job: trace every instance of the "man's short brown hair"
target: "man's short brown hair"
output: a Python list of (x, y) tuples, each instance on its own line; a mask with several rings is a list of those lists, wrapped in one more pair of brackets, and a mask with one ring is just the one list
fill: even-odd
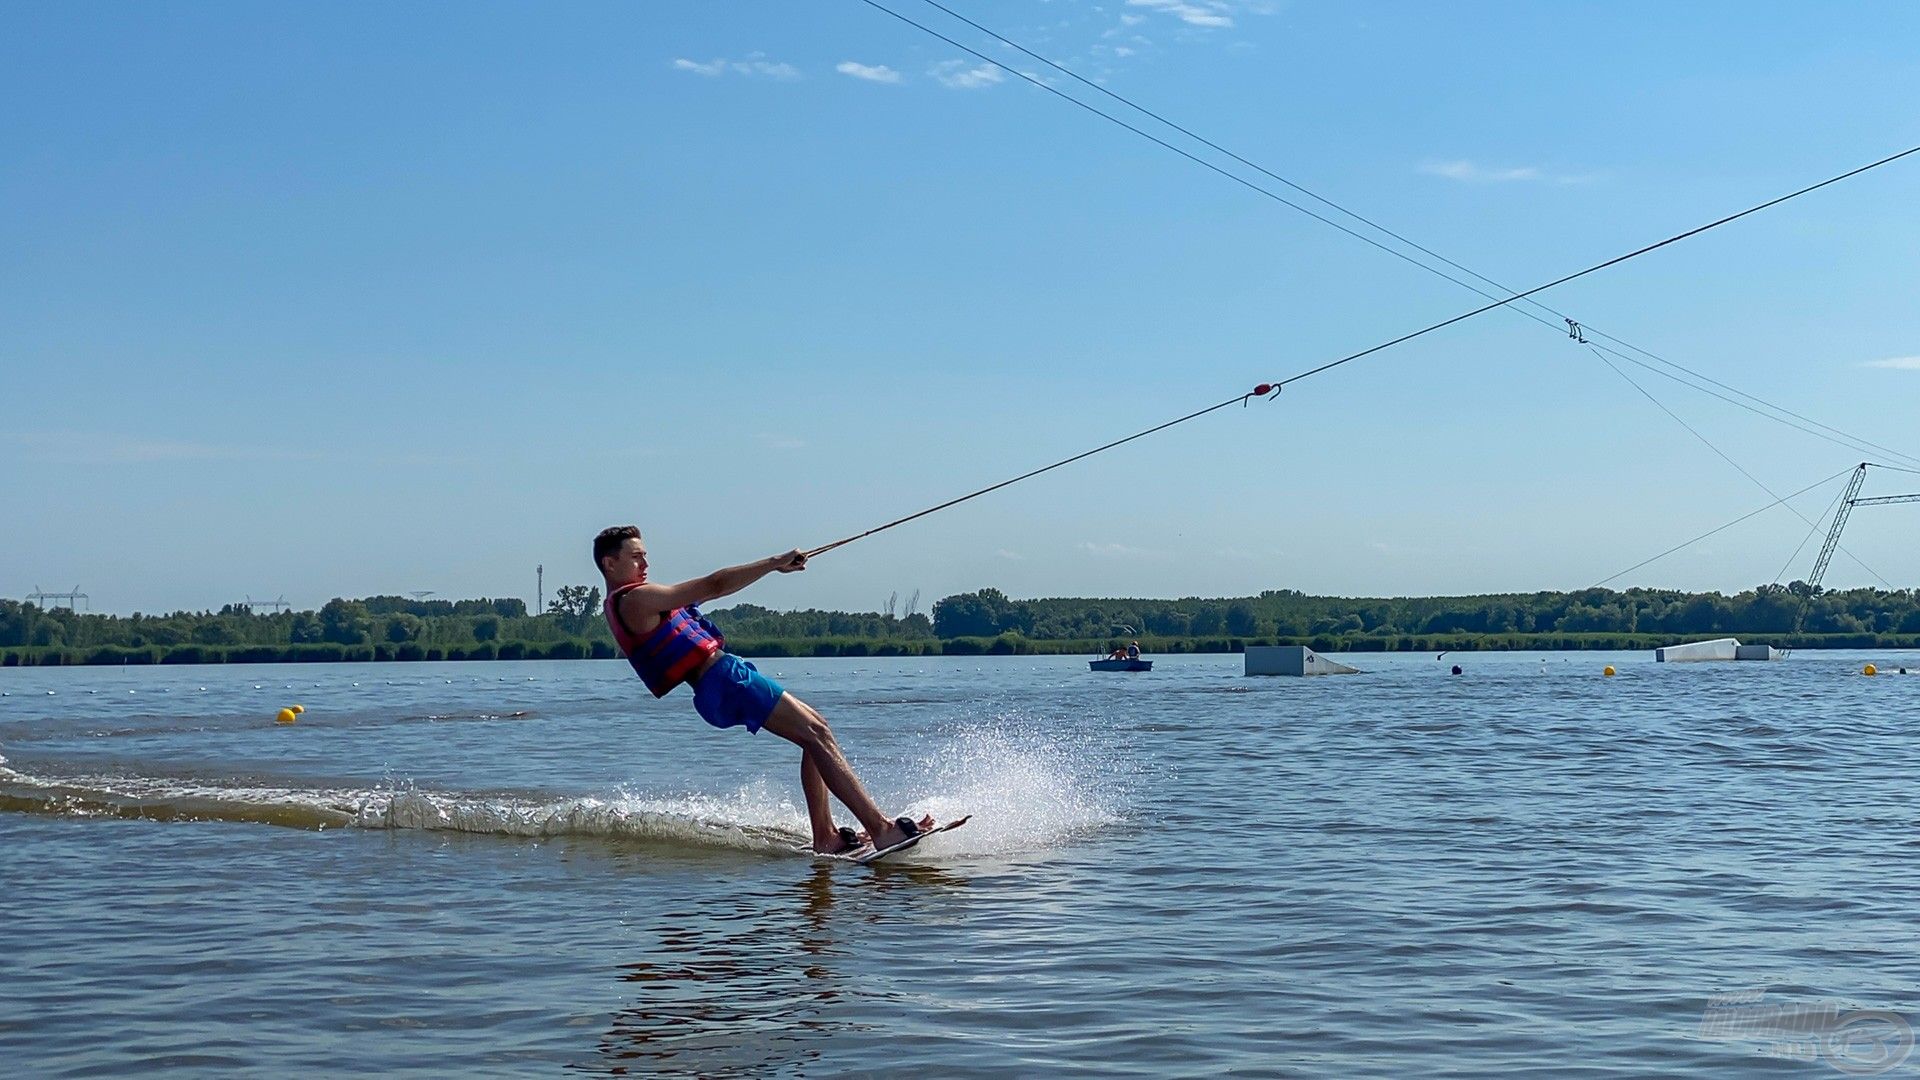
[(617, 553), (628, 539), (637, 539), (641, 537), (641, 531), (637, 526), (625, 525), (605, 528), (595, 537), (593, 547), (595, 566), (605, 572), (602, 560)]

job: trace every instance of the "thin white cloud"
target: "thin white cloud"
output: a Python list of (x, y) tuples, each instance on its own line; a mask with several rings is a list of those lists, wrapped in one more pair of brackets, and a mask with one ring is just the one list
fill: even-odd
[(1562, 185), (1585, 184), (1598, 178), (1592, 174), (1565, 174), (1553, 173), (1536, 166), (1526, 166), (1501, 168), (1484, 166), (1466, 159), (1430, 160), (1419, 165), (1417, 172), (1463, 183), (1545, 182)]
[(750, 77), (762, 77), (785, 81), (798, 80), (803, 76), (799, 69), (790, 64), (768, 60), (763, 53), (754, 53), (737, 61), (719, 57), (706, 63), (678, 57), (671, 63), (674, 69), (708, 77), (716, 77), (730, 72)]
[(1206, 28), (1222, 28), (1232, 26), (1233, 22), (1228, 5), (1214, 0), (1206, 0), (1196, 3), (1185, 0), (1127, 0), (1127, 6), (1147, 9), (1172, 16), (1189, 25)]
[(133, 464), (198, 461), (317, 460), (319, 455), (267, 446), (223, 445), (161, 438), (143, 438), (111, 433), (67, 431), (9, 433), (5, 441), (20, 447), (28, 457), (52, 463), (90, 465)]
[(1287, 557), (1287, 552), (1277, 549), (1261, 552), (1240, 548), (1225, 548), (1217, 550), (1214, 554), (1217, 558), (1245, 561), (1261, 561)]
[(781, 450), (792, 450), (804, 448), (807, 444), (804, 440), (791, 436), (768, 432), (761, 432), (755, 437), (770, 449)]
[(1479, 165), (1471, 161), (1461, 159), (1457, 160), (1423, 162), (1418, 169), (1421, 173), (1461, 182), (1499, 182), (1532, 181), (1542, 179), (1544, 174), (1537, 167), (1491, 168)]
[(1077, 545), (1078, 550), (1094, 556), (1110, 558), (1143, 558), (1158, 557), (1161, 553), (1115, 542), (1103, 543), (1084, 541)]
[(901, 73), (885, 65), (868, 65), (849, 60), (839, 63), (835, 69), (839, 73), (855, 78), (867, 81), (890, 84), (899, 84), (902, 80)]
[(1017, 552), (1004, 548), (1000, 548), (994, 553), (997, 558), (1012, 561), (1023, 561), (1025, 556)]
[(947, 88), (968, 90), (987, 88), (1004, 81), (1004, 74), (998, 67), (984, 63), (970, 68), (963, 60), (948, 60), (935, 65), (930, 69), (929, 74)]
[(1908, 356), (1866, 361), (1861, 366), (1872, 368), (1920, 371), (1920, 356)]

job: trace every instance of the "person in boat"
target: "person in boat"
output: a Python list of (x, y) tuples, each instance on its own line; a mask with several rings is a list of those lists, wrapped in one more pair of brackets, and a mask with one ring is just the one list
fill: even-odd
[(1127, 651), (1122, 647), (1116, 647), (1107, 655), (1106, 659), (1111, 660), (1123, 660), (1128, 659)]
[(1133, 641), (1127, 647), (1124, 654), (1124, 658), (1130, 660), (1139, 660), (1141, 657), (1140, 647), (1137, 641)]
[[(815, 852), (833, 854), (856, 850), (870, 842), (877, 848), (891, 847), (933, 826), (932, 818), (888, 817), (882, 812), (848, 764), (825, 718), (744, 659), (726, 651), (723, 635), (699, 611), (697, 605), (741, 591), (768, 574), (804, 571), (807, 556), (798, 549), (671, 585), (648, 582), (648, 552), (637, 526), (611, 526), (594, 537), (593, 555), (606, 583), (605, 616), (621, 651), (655, 697), (663, 697), (683, 683), (693, 686), (695, 711), (714, 728), (744, 727), (750, 734), (765, 729), (801, 747), (801, 777)], [(864, 828), (864, 834), (834, 823), (829, 795), (844, 803)]]

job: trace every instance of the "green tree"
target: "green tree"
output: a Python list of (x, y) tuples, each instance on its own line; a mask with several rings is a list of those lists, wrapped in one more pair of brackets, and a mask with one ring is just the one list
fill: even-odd
[(999, 589), (987, 588), (974, 593), (953, 595), (936, 602), (933, 611), (933, 623), (937, 635), (942, 638), (969, 636), (990, 636), (998, 634), (1010, 603)]
[(327, 603), (318, 614), (322, 640), (347, 645), (365, 644), (371, 637), (371, 618), (365, 606), (359, 602), (335, 598)]
[(1254, 635), (1258, 628), (1258, 619), (1253, 605), (1243, 600), (1232, 602), (1227, 608), (1225, 620), (1226, 630), (1230, 635), (1242, 637)]
[(192, 630), (192, 639), (196, 644), (209, 645), (228, 645), (240, 643), (240, 636), (226, 621), (208, 621), (199, 624)]
[(1190, 632), (1197, 636), (1213, 636), (1221, 634), (1226, 626), (1224, 613), (1218, 604), (1208, 603), (1199, 606), (1192, 617)]
[(549, 602), (548, 614), (556, 616), (561, 624), (572, 633), (582, 633), (601, 609), (602, 604), (601, 591), (597, 586), (563, 586), (558, 591), (556, 598)]

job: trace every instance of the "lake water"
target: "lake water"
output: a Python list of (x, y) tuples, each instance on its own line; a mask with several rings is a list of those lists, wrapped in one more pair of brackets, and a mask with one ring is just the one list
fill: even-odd
[[(1920, 725), (1920, 677), (1860, 677), (1863, 662), (1920, 670), (1920, 654), (1802, 652), (1779, 664), (1653, 665), (1647, 653), (1358, 656), (1365, 675), (1311, 679), (1243, 678), (1238, 656), (1166, 657), (1147, 675), (1093, 675), (1077, 657), (770, 660), (761, 665), (823, 711), (884, 808), (975, 817), (906, 858), (870, 868), (804, 856), (797, 750), (773, 736), (708, 729), (683, 691), (656, 703), (619, 662), (0, 670), (0, 1058), (9, 1076), (350, 1075), (1049, 1076), (1053, 1075), (1592, 1076), (1914, 1074), (1911, 1024), (1920, 1023), (1920, 872), (1912, 738)], [(298, 724), (275, 726), (276, 709), (305, 704)]]

